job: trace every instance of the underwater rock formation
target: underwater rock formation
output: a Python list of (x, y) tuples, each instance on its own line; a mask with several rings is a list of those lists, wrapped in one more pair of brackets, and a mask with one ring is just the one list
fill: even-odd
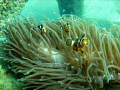
[[(102, 88), (105, 83), (109, 83), (114, 85), (114, 82), (118, 84), (119, 87), (120, 83), (120, 60), (120, 29), (116, 27), (111, 24), (112, 28), (108, 31), (101, 28), (93, 22), (92, 24), (85, 21), (76, 16), (72, 15), (63, 15), (62, 17), (58, 16), (58, 21), (52, 21), (45, 17), (44, 16), (45, 21), (40, 21), (36, 19), (36, 18), (32, 16), (28, 19), (27, 20), (24, 16), (23, 19), (16, 17), (10, 22), (6, 21), (7, 26), (4, 28), (3, 33), (6, 39), (3, 43), (3, 47), (4, 51), (1, 56), (6, 61), (10, 62), (10, 64), (9, 68), (22, 76), (18, 81), (22, 82), (24, 86), (24, 89), (33, 89), (38, 90), (45, 89), (49, 90), (50, 89), (73, 89), (93, 89), (97, 88), (95, 87)], [(84, 50), (84, 54), (80, 51), (75, 51), (72, 46), (68, 47), (67, 45), (66, 47), (66, 39), (71, 38), (74, 40), (77, 38), (82, 36), (84, 33), (87, 38), (88, 42), (88, 44), (83, 48)], [(71, 29), (67, 32), (63, 31), (59, 26), (64, 25), (69, 22)], [(45, 26), (47, 31), (43, 34), (41, 34), (40, 29), (39, 31), (38, 25), (42, 25), (41, 24)], [(111, 34), (111, 30), (113, 30), (115, 34)]]
[(9, 17), (20, 14), (22, 10), (23, 6), (24, 8), (25, 2), (29, 1), (27, 0), (0, 0), (0, 28), (3, 28), (1, 27), (6, 25), (5, 24), (3, 18), (5, 17), (10, 20), (11, 18)]

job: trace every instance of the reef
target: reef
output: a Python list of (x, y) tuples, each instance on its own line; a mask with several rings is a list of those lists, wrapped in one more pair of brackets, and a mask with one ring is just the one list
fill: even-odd
[(2, 26), (5, 26), (5, 21), (3, 19), (4, 17), (8, 19), (9, 20), (12, 18), (10, 17), (16, 15), (20, 14), (20, 11), (21, 13), (23, 6), (24, 8), (25, 2), (29, 1), (27, 0), (0, 0), (0, 28), (2, 28)]
[[(17, 82), (17, 78), (14, 78), (16, 77), (12, 74), (11, 76), (10, 72), (9, 72), (3, 68), (2, 69), (3, 65), (0, 65), (0, 90), (22, 90), (22, 85), (21, 84)], [(2, 61), (1, 59), (0, 61)]]
[[(5, 20), (5, 22), (7, 26), (2, 30), (5, 38), (5, 40), (2, 44), (2, 52), (0, 53), (0, 57), (4, 60), (8, 62), (9, 62), (9, 68), (14, 72), (21, 76), (21, 77), (18, 81), (22, 83), (24, 87), (23, 89), (41, 90), (42, 89), (52, 90), (61, 89), (85, 89), (89, 89), (102, 88), (106, 82), (107, 83), (108, 83), (115, 86), (120, 86), (120, 34), (120, 30), (119, 26), (115, 26), (111, 23), (110, 22), (111, 28), (110, 30), (103, 29), (93, 22), (92, 24), (87, 22), (84, 20), (74, 15), (63, 15), (61, 18), (58, 14), (58, 21), (54, 21), (50, 20), (44, 16), (45, 21), (41, 21), (35, 18), (34, 16), (30, 16), (29, 19), (28, 19), (24, 17), (23, 16), (21, 20), (19, 17), (13, 17), (15, 18), (10, 21)], [(77, 38), (82, 36), (84, 33), (87, 38), (88, 44), (83, 48), (84, 50), (84, 54), (80, 51), (75, 51), (71, 45), (69, 48), (66, 44), (66, 39), (71, 38), (74, 40)], [(71, 26), (71, 28), (68, 33), (64, 31), (59, 27), (62, 25), (66, 24), (68, 21)], [(47, 30), (45, 34), (41, 34), (39, 30), (38, 25), (42, 25), (41, 24), (45, 26)], [(111, 34), (111, 32), (112, 31), (115, 33)]]

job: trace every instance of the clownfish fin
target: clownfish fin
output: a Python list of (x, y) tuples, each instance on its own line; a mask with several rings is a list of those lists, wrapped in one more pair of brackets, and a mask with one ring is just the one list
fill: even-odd
[(85, 36), (85, 34), (83, 34), (81, 38), (84, 38)]
[(42, 23), (41, 25), (40, 25), (42, 29), (43, 27)]
[(39, 30), (40, 29), (40, 25), (38, 25)]
[(65, 32), (69, 32), (69, 30), (65, 30)]
[(75, 50), (78, 51), (78, 49)]
[(81, 48), (81, 52), (84, 53), (83, 48)]
[(78, 49), (72, 48), (76, 51), (78, 51)]
[(41, 25), (38, 25), (39, 30), (40, 29), (44, 28), (43, 27), (42, 23)]
[(68, 21), (67, 23), (67, 27), (69, 25)]

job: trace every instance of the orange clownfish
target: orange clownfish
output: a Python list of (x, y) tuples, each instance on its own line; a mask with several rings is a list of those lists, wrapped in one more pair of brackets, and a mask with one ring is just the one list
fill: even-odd
[(81, 50), (82, 54), (83, 52), (83, 48), (86, 44), (87, 46), (87, 38), (83, 36), (85, 36), (85, 34), (82, 34), (84, 35), (80, 38), (77, 38), (77, 39), (73, 41), (72, 39), (67, 39), (66, 41), (66, 45), (69, 46), (73, 46), (73, 49), (77, 51), (80, 50)]
[(47, 28), (43, 27), (42, 23), (41, 25), (38, 25), (38, 27), (41, 31), (41, 35), (42, 34), (46, 33), (46, 29)]
[(66, 25), (59, 27), (62, 28), (66, 33), (67, 31), (68, 33), (71, 28), (69, 23), (65, 24)]

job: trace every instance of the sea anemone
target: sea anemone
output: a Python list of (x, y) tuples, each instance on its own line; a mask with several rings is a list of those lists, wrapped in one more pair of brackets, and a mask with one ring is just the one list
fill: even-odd
[[(120, 86), (120, 36), (120, 31), (119, 27), (116, 27), (111, 23), (112, 28), (110, 30), (106, 30), (101, 28), (93, 22), (92, 24), (87, 22), (84, 20), (74, 15), (63, 15), (62, 17), (58, 16), (58, 21), (49, 20), (49, 19), (44, 16), (45, 21), (41, 21), (37, 20), (34, 16), (30, 16), (27, 20), (24, 16), (21, 20), (19, 17), (14, 17), (12, 21), (11, 22), (7, 21), (6, 22), (7, 26), (3, 29), (3, 33), (6, 40), (3, 42), (3, 46), (2, 46), (4, 50), (1, 55), (1, 57), (5, 60), (9, 62), (9, 68), (16, 73), (20, 74), (21, 75), (21, 79), (17, 80), (22, 82), (24, 86), (24, 89), (31, 89), (38, 90), (45, 89), (49, 90), (58, 89), (95, 89), (96, 87), (101, 88), (102, 88), (105, 83), (110, 83), (114, 85), (114, 83), (117, 83), (117, 86)], [(87, 38), (88, 42), (88, 44), (83, 48), (84, 50), (84, 54), (80, 51), (75, 51), (72, 46), (67, 47), (66, 43), (66, 39), (70, 38), (74, 40), (77, 38), (82, 36), (84, 33)], [(60, 26), (66, 24), (68, 21), (71, 26), (71, 29), (67, 32), (66, 32), (60, 28)], [(36, 26), (41, 25), (41, 24), (45, 26), (47, 31), (45, 34), (41, 34), (38, 27)], [(113, 32), (115, 33), (111, 34), (111, 30), (115, 31)]]

